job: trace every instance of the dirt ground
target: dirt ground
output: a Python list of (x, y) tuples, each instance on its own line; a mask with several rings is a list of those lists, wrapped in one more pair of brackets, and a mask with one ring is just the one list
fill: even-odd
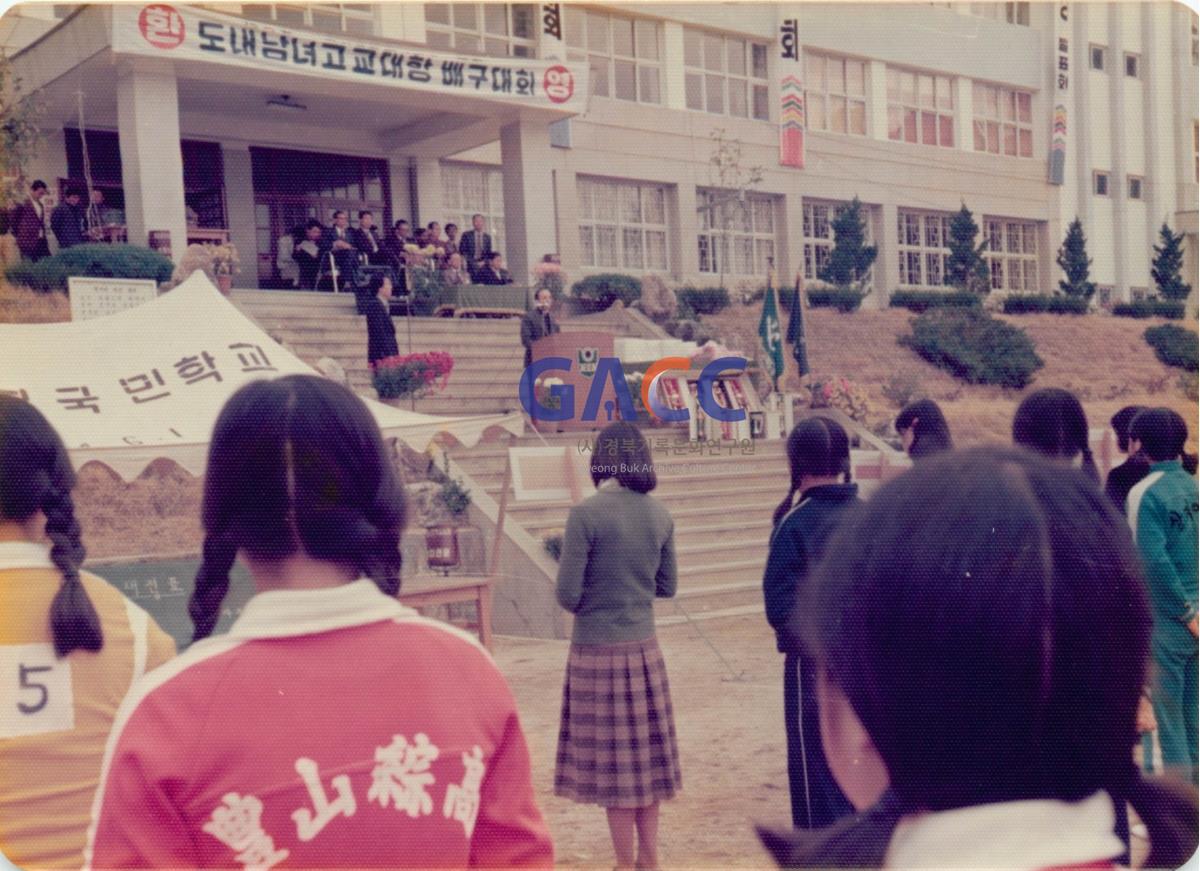
[[(743, 617), (676, 625), (658, 631), (668, 669), (681, 758), (683, 791), (661, 807), (660, 860), (662, 868), (770, 868), (774, 865), (759, 845), (753, 827), (757, 824), (786, 828), (790, 820), (782, 698), (782, 655), (776, 652), (774, 636), (763, 618)], [(614, 861), (603, 809), (554, 796), (553, 779), (563, 678), (569, 643), (502, 637), (496, 643), (495, 657), (515, 693), (532, 756), (534, 781), (539, 802), (554, 836), (558, 865), (572, 868), (613, 868)], [(713, 648), (729, 663), (727, 668)]]

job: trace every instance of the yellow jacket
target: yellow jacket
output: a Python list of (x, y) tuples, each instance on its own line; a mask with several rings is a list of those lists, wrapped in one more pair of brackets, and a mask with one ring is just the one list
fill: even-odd
[(81, 868), (83, 852), (106, 743), (117, 710), (133, 682), (145, 672), (175, 656), (174, 642), (145, 612), (102, 579), (82, 572), (81, 581), (100, 618), (104, 644), (99, 652), (77, 650), (60, 660), (55, 655), (49, 620), (50, 604), (62, 582), (45, 546), (26, 542), (0, 542), (0, 854), (21, 868)]

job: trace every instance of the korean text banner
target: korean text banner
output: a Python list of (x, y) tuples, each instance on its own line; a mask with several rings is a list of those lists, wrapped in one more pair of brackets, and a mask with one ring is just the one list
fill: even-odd
[(377, 84), (442, 96), (458, 95), (574, 113), (584, 112), (587, 100), (587, 65), (519, 58), (497, 58), (429, 51), (421, 47), (375, 42), (354, 37), (277, 27), (273, 24), (217, 14), (204, 9), (158, 3), (146, 5), (113, 5), (113, 51), (178, 60), (201, 61), (312, 75), (348, 82)]
[[(210, 436), (218, 414), (229, 396), (248, 381), (296, 373), (315, 374), (312, 369), (276, 342), (221, 295), (199, 271), (181, 285), (146, 305), (86, 321), (43, 324), (0, 324), (0, 393), (24, 398), (41, 411), (60, 434), (76, 466), (95, 459), (125, 477), (134, 477), (157, 457), (171, 458), (196, 475), (203, 470)], [(522, 427), (520, 414), (450, 417), (420, 414), (366, 400), (385, 435), (398, 436), (419, 451), (439, 432), (449, 432), (466, 445), (475, 443), (486, 428), (497, 425), (519, 434)]]

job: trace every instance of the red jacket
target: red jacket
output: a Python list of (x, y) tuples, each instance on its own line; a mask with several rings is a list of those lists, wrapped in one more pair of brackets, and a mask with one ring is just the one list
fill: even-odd
[(269, 591), (253, 597), (228, 634), (200, 642), (170, 663), (148, 674), (132, 691), (113, 726), (97, 796), (87, 857), (92, 867), (464, 867), (553, 867), (550, 836), (534, 800), (528, 752), (511, 692), (490, 657), (469, 635), (420, 615), (381, 593), (368, 579), (333, 589)]

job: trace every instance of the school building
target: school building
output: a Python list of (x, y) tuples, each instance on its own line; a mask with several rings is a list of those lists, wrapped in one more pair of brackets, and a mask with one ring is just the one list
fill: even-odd
[[(1061, 276), (1054, 257), (1070, 220), (1082, 218), (1102, 303), (1150, 294), (1150, 252), (1163, 222), (1186, 234), (1186, 279), (1197, 286), (1198, 17), (1179, 2), (1120, 3), (710, 4), (248, 3), (17, 6), (0, 19), (0, 38), (27, 90), (40, 90), (46, 105), (44, 149), (31, 174), (50, 183), (90, 175), (132, 243), (166, 230), (178, 259), (185, 239), (231, 239), (243, 256), (238, 286), (274, 285), (279, 237), (311, 215), (327, 223), (334, 208), (372, 209), (378, 219), (469, 223), (472, 212), (483, 212), (519, 283), (544, 253), (557, 252), (572, 279), (599, 272), (657, 274), (675, 283), (757, 285), (771, 257), (783, 277), (801, 269), (813, 280), (832, 246), (831, 218), (839, 204), (859, 196), (879, 252), (870, 281), (874, 300), (882, 304), (892, 290), (943, 287), (948, 217), (965, 202), (977, 219), (997, 290), (1051, 292)], [(714, 166), (718, 136), (741, 154), (730, 169)], [(762, 179), (744, 184), (757, 166)]]

